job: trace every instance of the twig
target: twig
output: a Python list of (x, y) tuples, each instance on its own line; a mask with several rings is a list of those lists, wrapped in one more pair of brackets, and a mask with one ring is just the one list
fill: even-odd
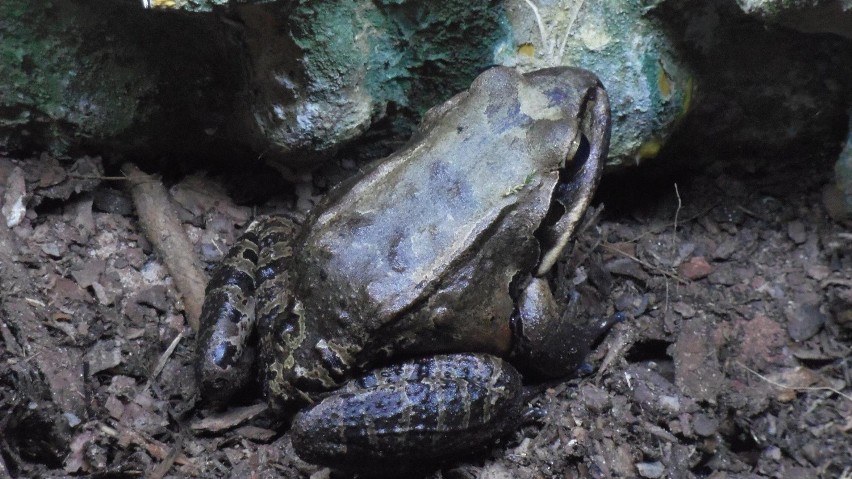
[(181, 452), (183, 440), (183, 436), (178, 436), (177, 440), (171, 450), (163, 461), (154, 468), (146, 477), (146, 479), (162, 479), (173, 466), (178, 456)]
[(532, 0), (523, 0), (533, 13), (539, 32), (542, 44), (542, 50), (544, 59), (549, 66), (554, 66), (560, 63), (565, 51), (570, 34), (582, 8), (586, 0), (574, 0), (576, 5), (567, 22), (561, 41), (556, 38), (550, 39), (541, 14), (539, 9)]
[(560, 43), (558, 54), (553, 60), (556, 64), (556, 60), (561, 61), (562, 57), (563, 57), (568, 38), (573, 26), (577, 19), (580, 11), (585, 3), (585, 0), (580, 0), (577, 5), (567, 25), (562, 39)]
[(4, 320), (0, 319), (0, 334), (3, 338), (7, 350), (15, 356), (22, 357), (24, 356), (24, 352)]
[(126, 181), (128, 178), (125, 176), (114, 176), (92, 175), (88, 175), (68, 174), (68, 178), (81, 179), (93, 179), (105, 181)]
[[(672, 235), (672, 248), (671, 255), (673, 261), (677, 256), (677, 252), (678, 236), (677, 231), (678, 227), (679, 213), (682, 207), (682, 203), (677, 183), (673, 183), (677, 201), (677, 207), (674, 216)], [(670, 290), (668, 281), (665, 282), (664, 312), (667, 314), (669, 310), (669, 300)]]
[(162, 184), (140, 170), (134, 165), (127, 163), (121, 168), (131, 185), (131, 193), (139, 218), (140, 225), (172, 275), (178, 292), (182, 296), (188, 323), (193, 330), (197, 331), (207, 278), (182, 225), (178, 220), (168, 196), (168, 192)]
[(47, 307), (47, 305), (42, 301), (35, 298), (25, 297), (24, 296), (24, 300), (31, 305), (42, 309)]
[[(101, 432), (118, 440), (120, 444), (133, 444), (146, 450), (146, 452), (155, 458), (163, 461), (168, 458), (170, 451), (165, 444), (155, 439), (146, 436), (123, 425), (118, 424), (114, 427), (104, 424), (100, 424), (99, 428)], [(181, 453), (178, 453), (173, 462), (183, 466), (195, 467), (194, 462)]]
[(621, 255), (638, 263), (646, 268), (659, 273), (663, 276), (671, 278), (682, 284), (687, 284), (690, 282), (676, 274), (667, 271), (653, 265), (634, 256), (612, 247), (607, 244), (603, 244), (600, 246), (609, 251)]
[(184, 336), (184, 330), (181, 330), (179, 334), (175, 337), (165, 351), (161, 355), (155, 368), (149, 377), (142, 391), (144, 392), (148, 390), (152, 381), (156, 379), (173, 353), (177, 346)]
[(844, 398), (852, 402), (852, 396), (832, 387), (826, 386), (809, 386), (797, 387), (785, 385), (768, 378), (739, 362), (735, 362), (741, 367), (766, 382), (779, 388), (797, 391), (829, 391), (835, 393)]
[[(644, 237), (674, 225), (674, 223), (666, 223), (659, 226), (652, 231), (646, 231), (633, 238), (625, 241), (631, 243), (636, 243)], [(685, 219), (682, 223), (689, 223), (705, 215), (719, 204), (714, 202), (714, 204), (695, 214)]]
[(531, 9), (536, 20), (542, 43), (542, 48), (548, 48), (548, 40), (545, 31), (544, 25), (541, 16), (537, 7), (531, 0), (524, 0), (529, 7)]
[(674, 183), (674, 188), (677, 200), (677, 208), (674, 217), (672, 236), (672, 256), (673, 258), (677, 257), (677, 233), (679, 212), (680, 212), (682, 206), (681, 197), (680, 197), (677, 183)]
[(0, 477), (4, 478), (7, 477), (11, 477), (8, 467), (7, 467), (2, 455), (0, 455)]

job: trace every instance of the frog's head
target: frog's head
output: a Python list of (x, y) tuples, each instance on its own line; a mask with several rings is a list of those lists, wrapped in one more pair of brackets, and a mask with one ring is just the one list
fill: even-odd
[(517, 96), (521, 111), (536, 120), (528, 132), (528, 145), (538, 145), (543, 151), (537, 157), (548, 159), (550, 165), (560, 170), (559, 182), (553, 192), (550, 219), (541, 225), (536, 235), (542, 251), (538, 266), (529, 285), (518, 294), (512, 325), (514, 339), (513, 357), (527, 372), (539, 377), (558, 377), (574, 374), (588, 352), (590, 343), (612, 325), (611, 319), (597, 324), (578, 324), (559, 313), (544, 275), (549, 272), (568, 244), (591, 200), (600, 178), (606, 158), (610, 135), (610, 114), (608, 97), (598, 78), (588, 71), (566, 67), (555, 67), (525, 74), (519, 84)]
[[(570, 125), (568, 137), (560, 140), (568, 145), (559, 150), (565, 157), (560, 159), (560, 182), (554, 193), (554, 200), (560, 204), (564, 210), (558, 220), (550, 225), (544, 225), (541, 238), (545, 238), (542, 257), (535, 276), (542, 276), (550, 270), (568, 243), (590, 202), (598, 184), (606, 159), (610, 136), (610, 108), (607, 94), (596, 76), (585, 70), (567, 67), (557, 67), (534, 71), (526, 75), (519, 97), (530, 105), (529, 110), (537, 112), (540, 119), (536, 124), (546, 124), (550, 117), (559, 117), (561, 125)], [(531, 134), (540, 134), (543, 138), (534, 144), (555, 144), (552, 135), (562, 133), (549, 128), (533, 128)]]

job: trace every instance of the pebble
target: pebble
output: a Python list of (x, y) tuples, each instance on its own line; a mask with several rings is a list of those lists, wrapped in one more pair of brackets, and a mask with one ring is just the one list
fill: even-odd
[(808, 276), (819, 281), (826, 279), (831, 273), (831, 269), (827, 266), (822, 264), (813, 264), (808, 266), (806, 271)]
[(713, 267), (709, 264), (703, 256), (691, 257), (687, 262), (680, 264), (679, 271), (680, 275), (691, 280), (697, 280), (708, 276), (713, 271)]
[(638, 471), (641, 476), (647, 478), (654, 479), (662, 477), (665, 472), (663, 464), (658, 461), (653, 462), (649, 462), (637, 463), (636, 467)]
[(805, 227), (803, 223), (799, 220), (795, 220), (788, 223), (787, 227), (787, 231), (788, 237), (792, 240), (797, 244), (803, 244), (807, 239), (807, 235)]
[(828, 319), (820, 310), (818, 305), (814, 304), (803, 304), (795, 310), (785, 312), (788, 321), (787, 328), (789, 336), (795, 341), (799, 342), (807, 340), (816, 335)]
[(693, 416), (692, 425), (693, 430), (697, 435), (706, 437), (714, 435), (718, 428), (718, 421), (710, 417), (703, 413), (698, 413)]
[(684, 318), (689, 318), (693, 317), (696, 313), (696, 309), (689, 304), (684, 302), (677, 302), (672, 305), (672, 309), (679, 314)]
[(736, 238), (729, 236), (720, 244), (716, 247), (713, 253), (713, 258), (717, 260), (728, 260), (739, 248), (740, 250), (740, 245)]

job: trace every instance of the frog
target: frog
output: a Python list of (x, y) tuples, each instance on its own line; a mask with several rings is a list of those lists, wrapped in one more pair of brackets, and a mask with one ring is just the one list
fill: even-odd
[(281, 416), (297, 410), (289, 431), (296, 454), (308, 462), (355, 472), (404, 469), (406, 464), (438, 464), (486, 446), (519, 425), (525, 381), (568, 377), (576, 373), (595, 339), (611, 326), (611, 320), (588, 325), (562, 320), (547, 276), (577, 229), (600, 180), (609, 145), (610, 115), (608, 96), (598, 77), (586, 70), (563, 66), (522, 73), (507, 67), (494, 67), (480, 74), (467, 89), (425, 113), (416, 132), (404, 147), (330, 190), (301, 223), (282, 216), (266, 216), (252, 223), (211, 274), (197, 341), (197, 372), (201, 397), (213, 404), (226, 404), (252, 379), (251, 368), (256, 365), (270, 409)]

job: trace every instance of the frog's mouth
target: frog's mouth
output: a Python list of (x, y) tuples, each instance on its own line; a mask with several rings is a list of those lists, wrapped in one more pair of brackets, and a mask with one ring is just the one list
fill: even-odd
[(559, 182), (554, 190), (550, 208), (542, 223), (536, 233), (542, 252), (536, 276), (542, 276), (552, 268), (573, 235), (591, 201), (600, 179), (608, 150), (610, 131), (609, 106), (607, 95), (601, 86), (587, 90), (581, 104), (579, 143), (576, 151), (559, 172)]

